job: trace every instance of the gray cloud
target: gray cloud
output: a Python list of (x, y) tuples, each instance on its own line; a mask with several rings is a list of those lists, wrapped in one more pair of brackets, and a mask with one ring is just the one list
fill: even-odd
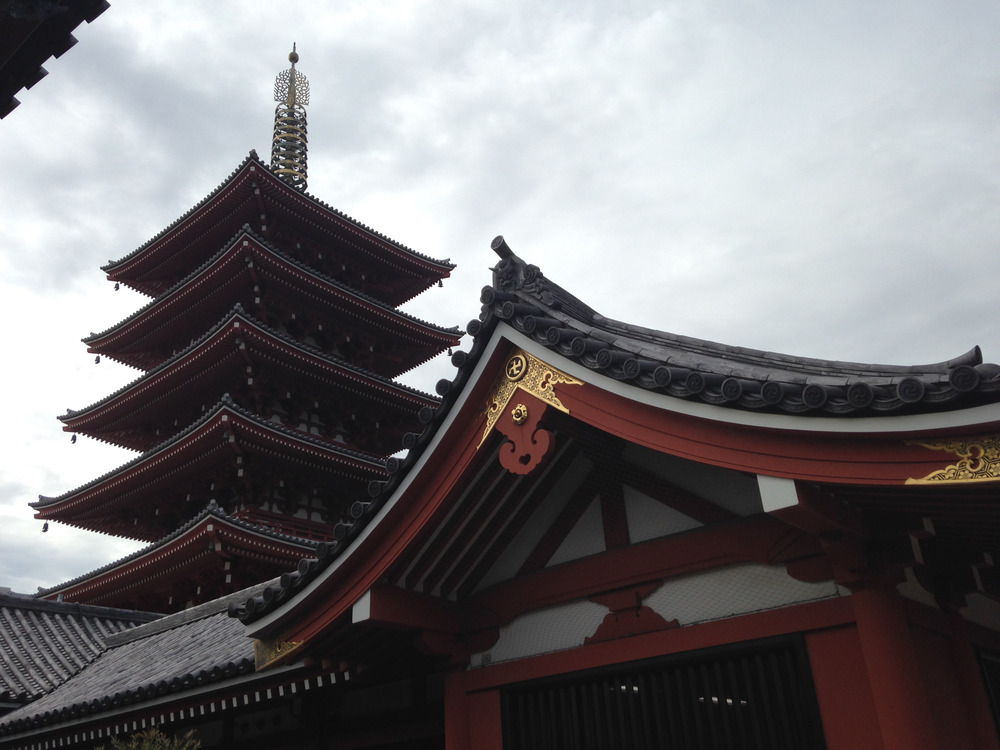
[[(61, 529), (58, 555), (36, 532), (25, 498), (63, 492), (130, 458), (83, 441), (71, 448), (52, 415), (96, 401), (136, 375), (111, 363), (94, 366), (78, 338), (122, 319), (142, 303), (137, 296), (112, 292), (97, 267), (130, 252), (212, 191), (253, 147), (266, 158), (270, 138), (272, 82), (295, 41), (310, 85), (310, 192), (418, 251), (459, 262), (455, 277), (407, 307), (425, 320), (462, 325), (478, 313), (478, 289), (489, 281), (490, 238), (502, 232), (517, 252), (606, 315), (701, 338), (809, 356), (905, 364), (950, 358), (980, 343), (989, 359), (1000, 359), (992, 312), (1000, 270), (1000, 65), (993, 40), (1000, 9), (986, 4), (961, 9), (939, 0), (874, 6), (858, 2), (803, 6), (777, 2), (467, 3), (299, 3), (295, 8), (221, 1), (116, 3), (90, 27), (0, 126), (0, 300), (17, 366), (5, 373), (16, 396), (5, 437), (0, 510), (24, 525), (15, 543), (1, 530), (0, 576), (17, 575), (22, 556), (60, 557), (63, 567), (38, 566), (21, 581), (49, 585), (118, 557)], [(440, 361), (410, 376), (425, 391), (452, 369)]]

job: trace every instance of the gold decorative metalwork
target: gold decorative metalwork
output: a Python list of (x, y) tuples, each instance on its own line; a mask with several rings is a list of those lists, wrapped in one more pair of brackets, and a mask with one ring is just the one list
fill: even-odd
[(508, 380), (512, 382), (516, 382), (523, 378), (527, 371), (528, 364), (525, 356), (521, 355), (515, 355), (509, 359), (505, 367), (505, 372)]
[(269, 640), (259, 639), (254, 640), (254, 649), (255, 669), (258, 670), (264, 669), (279, 659), (294, 651), (302, 645), (302, 642), (290, 641), (285, 641), (278, 639), (271, 639)]
[(515, 424), (520, 425), (524, 424), (528, 418), (528, 410), (526, 405), (522, 404), (517, 404), (512, 411), (512, 419)]
[(1000, 481), (1000, 435), (989, 435), (962, 439), (943, 441), (913, 441), (910, 445), (919, 445), (928, 449), (949, 452), (960, 458), (958, 462), (919, 479), (913, 478), (907, 479), (907, 484), (945, 484)]
[(276, 108), (271, 160), (271, 169), (284, 180), (296, 188), (305, 189), (307, 173), (307, 128), (305, 106), (309, 104), (309, 83), (305, 76), (295, 69), (295, 65), (299, 58), (293, 43), (293, 51), (289, 54), (290, 68), (278, 74), (274, 88), (274, 100), (279, 103)]
[[(582, 385), (583, 382), (551, 366), (523, 350), (519, 350), (507, 360), (503, 376), (499, 377), (494, 385), (485, 410), (487, 421), (485, 429), (479, 444), (481, 446), (517, 391), (521, 389), (568, 415), (569, 411), (556, 396), (554, 388), (555, 384)], [(525, 408), (525, 420), (527, 415)]]

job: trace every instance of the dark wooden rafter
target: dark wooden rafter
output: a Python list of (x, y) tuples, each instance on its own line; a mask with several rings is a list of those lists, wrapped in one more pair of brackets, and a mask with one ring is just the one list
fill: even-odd
[[(516, 503), (503, 515), (498, 514), (484, 530), (483, 538), (487, 540), (478, 558), (467, 568), (468, 572), (457, 589), (457, 600), (464, 600), (473, 592), (511, 542), (524, 527), (535, 511), (537, 502), (548, 495), (564, 479), (564, 472), (578, 455), (578, 447), (569, 441), (550, 459), (548, 467), (543, 467), (543, 474), (521, 494)], [(454, 589), (448, 588), (449, 593)]]
[(704, 525), (727, 522), (736, 519), (737, 515), (722, 507), (679, 488), (641, 468), (631, 465), (623, 465), (622, 470), (622, 482), (654, 500)]
[(455, 578), (465, 573), (457, 564), (469, 552), (473, 552), (480, 542), (482, 529), (492, 515), (504, 508), (511, 494), (519, 484), (520, 477), (505, 472), (498, 475), (484, 495), (470, 497), (463, 510), (461, 522), (458, 526), (445, 533), (445, 537), (449, 540), (446, 553), (439, 557), (423, 578), (422, 589), (428, 592), (435, 591), (445, 576), (450, 574), (449, 584), (454, 585)]
[(523, 563), (519, 571), (519, 576), (543, 569), (548, 562), (579, 520), (596, 496), (595, 485), (599, 478), (599, 470), (593, 466), (586, 477), (571, 495), (562, 510)]
[[(398, 569), (405, 571), (400, 577), (401, 584), (407, 589), (422, 590), (421, 583), (429, 570), (440, 557), (451, 540), (451, 536), (463, 521), (462, 513), (463, 507), (460, 502), (455, 507), (451, 514), (434, 525), (430, 538), (422, 545), (417, 547), (400, 561)], [(481, 462), (477, 475), (472, 478), (462, 495), (466, 498), (482, 498), (502, 478), (495, 470), (492, 459)]]

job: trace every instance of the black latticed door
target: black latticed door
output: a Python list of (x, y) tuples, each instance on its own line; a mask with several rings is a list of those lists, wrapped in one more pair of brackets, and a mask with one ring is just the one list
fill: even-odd
[(516, 686), (505, 691), (503, 698), (504, 749), (513, 750), (822, 750), (825, 746), (814, 689), (803, 642), (796, 638), (782, 638), (683, 654)]

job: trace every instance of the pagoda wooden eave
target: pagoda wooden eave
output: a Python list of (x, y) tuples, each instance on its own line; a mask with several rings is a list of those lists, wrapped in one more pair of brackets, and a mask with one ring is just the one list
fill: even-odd
[(407, 301), (449, 274), (455, 264), (425, 256), (378, 233), (306, 193), (295, 189), (273, 174), (268, 167), (252, 152), (238, 168), (212, 193), (162, 232), (128, 255), (103, 267), (111, 280), (122, 282), (150, 296), (161, 294), (203, 261), (205, 246), (214, 247), (225, 241), (240, 224), (249, 223), (267, 237), (269, 214), (278, 212), (320, 236), (331, 250), (338, 246), (347, 248), (354, 264), (377, 266), (380, 273), (393, 272), (388, 286), (397, 291), (379, 298), (394, 306)]
[[(300, 656), (359, 606), (369, 612), (384, 580), (405, 588), (413, 583), (398, 571), (412, 571), (423, 554), (443, 571), (427, 589), (411, 591), (415, 596), (443, 596), (442, 607), (454, 596), (468, 605), (464, 617), (479, 617), (483, 626), (500, 623), (523, 611), (527, 600), (540, 607), (576, 594), (588, 596), (578, 585), (603, 569), (597, 559), (584, 558), (559, 572), (545, 572), (536, 599), (527, 596), (535, 589), (512, 582), (473, 596), (477, 583), (447, 582), (448, 570), (466, 575), (475, 570), (475, 557), (464, 557), (471, 548), (484, 555), (478, 533), (500, 534), (494, 519), (508, 519), (518, 511), (515, 503), (506, 508), (500, 499), (518, 495), (504, 482), (518, 482), (499, 465), (498, 442), (489, 437), (486, 407), (495, 400), (491, 393), (513, 355), (527, 355), (580, 381), (571, 385), (556, 382), (550, 387), (571, 417), (555, 415), (607, 436), (669, 456), (737, 472), (740, 476), (773, 478), (811, 498), (816, 489), (854, 491), (892, 487), (899, 495), (891, 528), (904, 536), (909, 515), (905, 499), (922, 496), (921, 489), (907, 483), (945, 467), (955, 459), (920, 443), (928, 436), (942, 437), (1000, 431), (1000, 414), (995, 404), (956, 412), (861, 419), (804, 419), (787, 415), (753, 414), (684, 401), (648, 391), (588, 370), (500, 322), (477, 354), (458, 394), (451, 394), (421, 452), (385, 497), (375, 499), (364, 521), (338, 542), (320, 548), (317, 562), (270, 594), (266, 604), (248, 602), (242, 613), (252, 637), (304, 644), (294, 651)], [(826, 501), (793, 500), (790, 507), (776, 509), (763, 500), (766, 514), (734, 521), (626, 549), (614, 567), (627, 578), (633, 568), (637, 580), (650, 572), (648, 550), (663, 547), (654, 557), (676, 559), (681, 570), (688, 571), (698, 549), (729, 550), (743, 560), (764, 559), (745, 542), (770, 538), (766, 549), (803, 545), (790, 556), (820, 555), (817, 540), (801, 534), (811, 518), (824, 533), (851, 528), (856, 519), (850, 506), (827, 507)], [(478, 494), (485, 486), (501, 504), (480, 515), (478, 531), (472, 530), (475, 508), (458, 508), (463, 493)], [(463, 519), (432, 551), (427, 545), (438, 529), (446, 528), (448, 518)], [(545, 465), (558, 472), (562, 456), (557, 449)], [(714, 551), (701, 565), (721, 564)], [(969, 492), (967, 484), (947, 490), (958, 495)], [(990, 513), (989, 504), (980, 504), (978, 513)], [(988, 540), (995, 547), (1000, 534)], [(529, 411), (539, 404), (528, 400)]]
[(148, 531), (138, 524), (139, 518), (135, 512), (125, 512), (139, 504), (148, 512), (150, 492), (164, 501), (168, 489), (175, 489), (184, 478), (199, 476), (221, 465), (232, 465), (235, 471), (241, 455), (259, 454), (264, 460), (292, 466), (300, 477), (311, 475), (329, 487), (337, 479), (347, 485), (361, 485), (385, 475), (384, 460), (340, 445), (316, 439), (306, 433), (278, 426), (242, 409), (227, 397), (201, 420), (173, 438), (122, 466), (77, 489), (55, 498), (41, 498), (32, 505), (38, 519), (52, 519), (78, 527), (146, 541), (155, 541), (162, 532)]
[[(260, 378), (262, 370), (280, 372), (283, 382), (308, 383), (327, 392), (331, 399), (350, 399), (357, 404), (369, 403), (384, 414), (411, 415), (421, 408), (437, 406), (438, 399), (324, 354), (315, 348), (270, 329), (237, 306), (203, 337), (169, 360), (96, 404), (60, 417), (65, 431), (83, 434), (137, 450), (149, 450), (165, 438), (148, 434), (150, 425), (171, 420), (178, 414), (174, 402), (177, 390), (184, 388), (186, 399), (195, 404), (216, 402), (233, 382), (247, 378), (246, 368), (253, 367), (253, 377)], [(164, 436), (178, 429), (163, 431)]]
[[(331, 329), (350, 330), (373, 336), (371, 345), (391, 340), (393, 355), (401, 358), (399, 363), (390, 362), (382, 355), (377, 363), (385, 369), (379, 375), (394, 377), (420, 364), (445, 348), (457, 345), (461, 334), (454, 329), (444, 329), (409, 316), (321, 275), (286, 256), (244, 228), (225, 248), (185, 279), (116, 326), (84, 339), (90, 352), (106, 355), (133, 367), (152, 370), (204, 332), (204, 319), (216, 320), (238, 303), (251, 310), (274, 303), (265, 301), (260, 286), (268, 284), (270, 294), (282, 294), (293, 300), (299, 309), (308, 309), (325, 318)], [(178, 337), (186, 339), (178, 346)]]
[[(101, 604), (134, 600), (140, 593), (170, 590), (170, 583), (194, 579), (200, 571), (211, 570), (218, 573), (225, 561), (250, 559), (273, 569), (275, 575), (294, 568), (299, 560), (314, 553), (315, 543), (290, 537), (228, 517), (216, 507), (204, 510), (177, 531), (126, 557), (64, 583), (39, 591), (39, 597), (52, 600), (62, 597), (64, 601), (81, 601)], [(225, 581), (218, 575), (221, 585)]]

